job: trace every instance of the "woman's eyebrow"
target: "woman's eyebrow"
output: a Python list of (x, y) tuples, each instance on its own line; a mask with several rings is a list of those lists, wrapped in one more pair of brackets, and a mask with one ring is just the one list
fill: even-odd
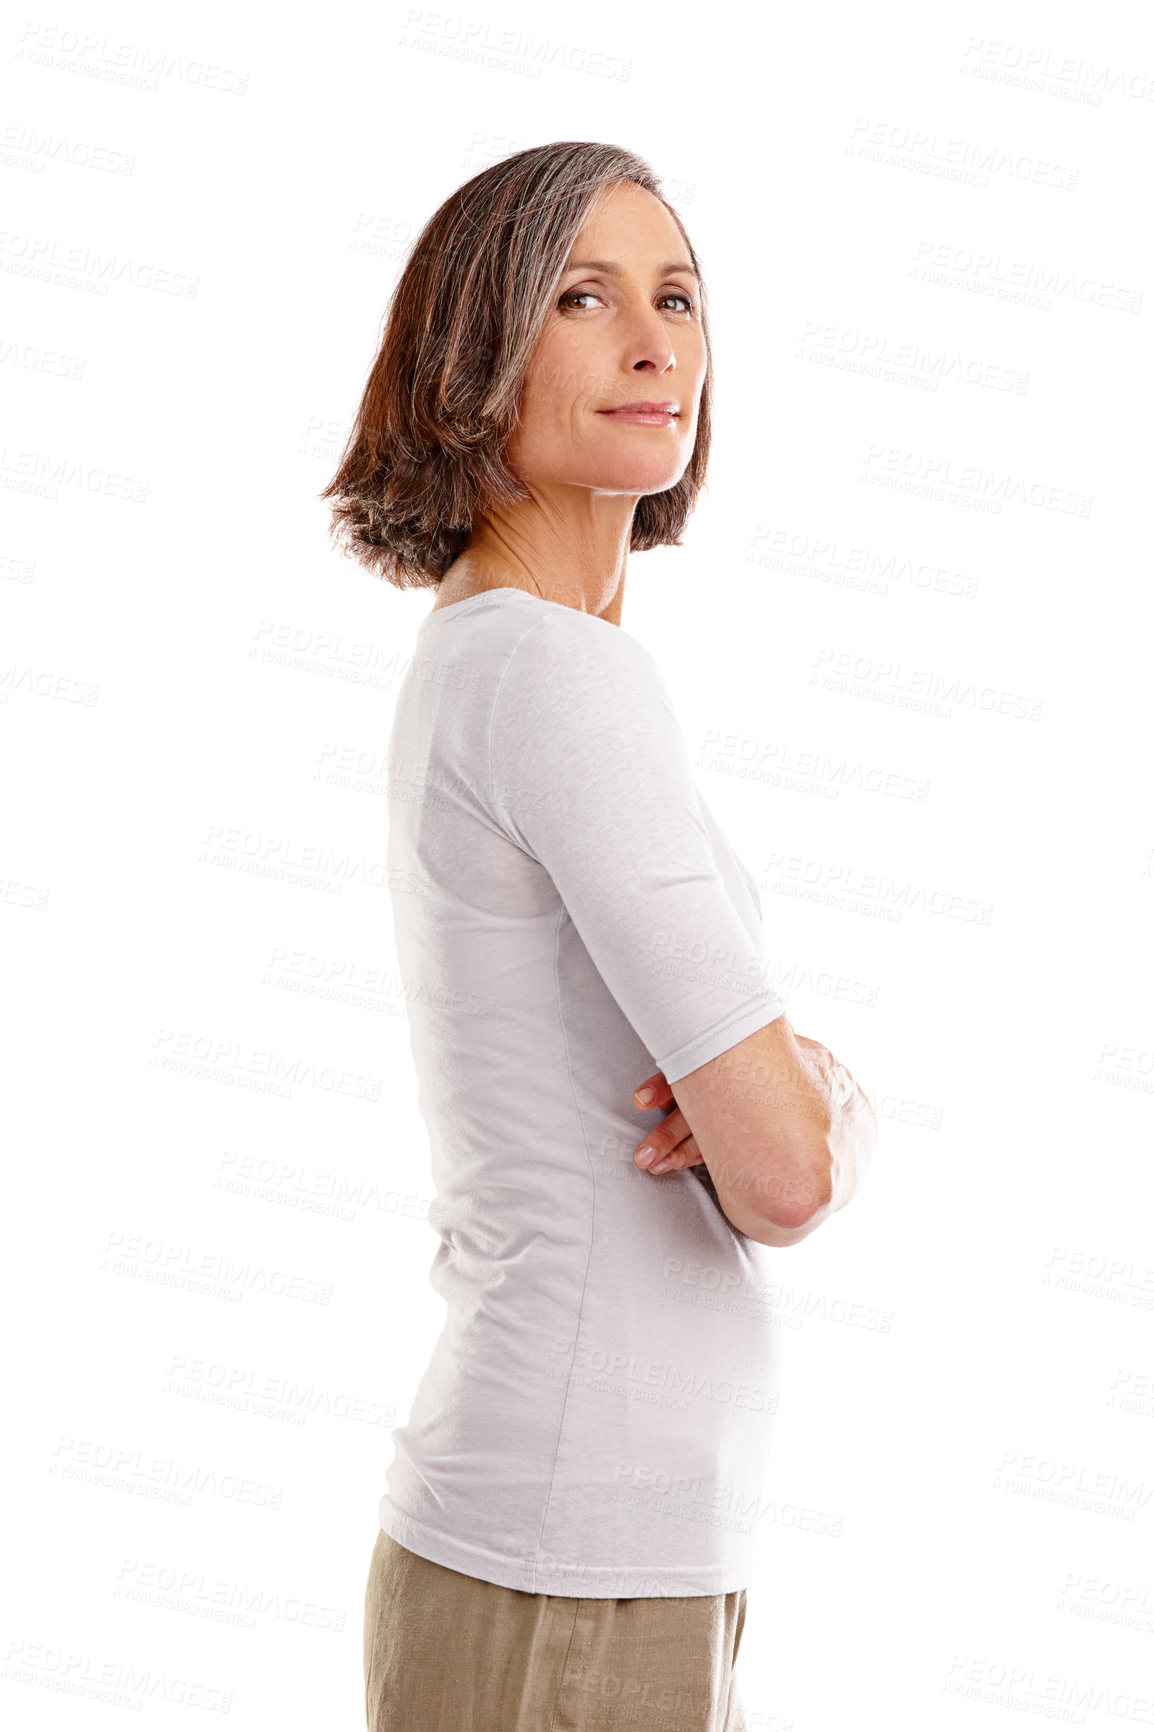
[[(618, 277), (624, 274), (621, 267), (613, 261), (605, 260), (586, 260), (580, 261), (572, 260), (567, 268), (571, 270), (580, 269), (597, 270), (609, 275)], [(676, 273), (686, 274), (696, 278), (697, 274), (689, 264), (681, 261), (670, 261), (659, 266), (656, 273), (662, 275)]]

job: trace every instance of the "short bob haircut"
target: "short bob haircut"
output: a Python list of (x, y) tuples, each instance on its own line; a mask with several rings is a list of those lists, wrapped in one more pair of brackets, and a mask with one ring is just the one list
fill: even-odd
[(706, 475), (709, 450), (712, 369), (704, 290), (697, 255), (650, 166), (629, 150), (598, 142), (557, 142), (510, 154), (468, 180), (442, 203), (412, 246), (391, 297), (380, 346), (336, 474), (319, 498), (333, 500), (330, 536), (343, 552), (400, 589), (434, 588), (467, 545), (478, 514), (492, 504), (510, 505), (531, 495), (506, 462), (506, 449), (517, 422), (524, 381), (581, 228), (598, 200), (615, 184), (634, 182), (661, 200), (676, 223), (699, 281), (699, 314), (707, 355), (693, 454), (679, 483), (666, 491), (638, 498), (632, 525), (632, 551), (677, 544)]

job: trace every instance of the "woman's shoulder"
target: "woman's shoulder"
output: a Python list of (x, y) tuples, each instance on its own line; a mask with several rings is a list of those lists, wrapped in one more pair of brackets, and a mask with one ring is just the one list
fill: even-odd
[(528, 607), (508, 611), (505, 622), (507, 626), (508, 675), (529, 683), (556, 682), (569, 686), (597, 673), (607, 678), (630, 678), (647, 683), (661, 678), (655, 661), (640, 640), (615, 623), (562, 604), (546, 602), (534, 597)]
[(528, 713), (550, 719), (594, 706), (636, 713), (668, 708), (668, 698), (660, 671), (642, 642), (616, 623), (520, 589), (494, 588), (458, 598), (444, 607), (430, 610), (419, 636), (422, 659), (469, 670), (469, 688), (488, 701), (497, 719)]
[(564, 764), (567, 745), (576, 755), (611, 736), (662, 738), (676, 734), (678, 726), (675, 710), (660, 670), (641, 641), (611, 622), (561, 606), (520, 616), (520, 630), (504, 639), (492, 695), (489, 734), (495, 750), (510, 741), (519, 755), (525, 752), (553, 754)]
[(436, 644), (503, 662), (519, 678), (531, 678), (535, 665), (547, 665), (556, 674), (558, 661), (581, 668), (594, 665), (655, 667), (648, 652), (636, 638), (613, 622), (522, 589), (493, 588), (459, 596), (451, 602), (436, 604), (426, 617), (421, 634), (427, 647)]

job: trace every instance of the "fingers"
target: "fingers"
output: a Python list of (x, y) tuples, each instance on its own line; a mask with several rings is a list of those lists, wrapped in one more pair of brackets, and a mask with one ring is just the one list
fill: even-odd
[(679, 1171), (695, 1164), (703, 1164), (703, 1157), (691, 1133), (666, 1155), (661, 1156), (647, 1169), (650, 1173), (659, 1174), (674, 1171)]
[(635, 1151), (634, 1158), (636, 1164), (652, 1173), (666, 1173), (704, 1162), (684, 1116), (663, 1073), (657, 1071), (634, 1090), (633, 1103), (646, 1110), (672, 1108), (658, 1127), (647, 1134)]
[(633, 1100), (635, 1105), (647, 1110), (668, 1106), (674, 1102), (673, 1093), (663, 1073), (659, 1071), (648, 1078), (634, 1091)]
[[(656, 1164), (656, 1160), (665, 1158), (690, 1132), (687, 1121), (678, 1107), (669, 1113), (659, 1126), (647, 1133), (634, 1152), (640, 1165)], [(652, 1154), (652, 1160), (641, 1159), (645, 1154)]]
[(647, 1134), (634, 1152), (635, 1163), (653, 1172), (679, 1169), (703, 1160), (683, 1113), (676, 1107), (657, 1128)]

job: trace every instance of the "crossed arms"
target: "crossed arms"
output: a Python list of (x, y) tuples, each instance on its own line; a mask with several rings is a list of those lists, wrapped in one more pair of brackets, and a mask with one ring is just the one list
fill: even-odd
[(725, 1052), (670, 1085), (660, 1071), (638, 1087), (633, 1100), (642, 1108), (673, 1106), (662, 1124), (645, 1136), (633, 1158), (656, 1175), (704, 1162), (724, 1213), (737, 1230), (764, 1244), (781, 1248), (798, 1243), (849, 1202), (860, 1188), (878, 1137), (875, 1110), (844, 1065), (820, 1042), (795, 1033), (784, 1013)]

